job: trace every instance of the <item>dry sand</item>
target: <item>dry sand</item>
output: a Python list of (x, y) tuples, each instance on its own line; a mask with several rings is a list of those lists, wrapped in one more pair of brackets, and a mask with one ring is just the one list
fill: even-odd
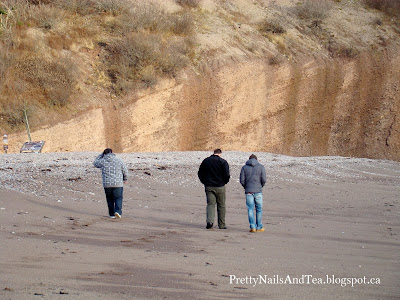
[[(120, 154), (130, 170), (130, 178), (124, 190), (123, 217), (119, 220), (109, 219), (99, 170), (91, 165), (97, 153), (0, 154), (0, 299), (7, 299), (256, 299), (400, 299), (400, 251), (399, 228), (400, 163), (391, 161), (336, 157), (298, 158), (258, 152), (259, 161), (265, 165), (269, 180), (264, 190), (264, 233), (250, 234), (243, 190), (238, 182), (239, 170), (250, 153), (226, 151), (223, 155), (231, 165), (231, 180), (227, 186), (227, 230), (205, 230), (205, 198), (203, 188), (197, 178), (197, 170), (200, 163), (210, 153), (202, 152), (138, 153)], [(328, 275), (329, 279), (354, 278), (379, 279), (380, 284), (314, 284), (311, 279), (326, 281)], [(249, 278), (295, 281), (300, 277), (299, 284), (250, 284)], [(243, 279), (233, 281), (233, 276)]]

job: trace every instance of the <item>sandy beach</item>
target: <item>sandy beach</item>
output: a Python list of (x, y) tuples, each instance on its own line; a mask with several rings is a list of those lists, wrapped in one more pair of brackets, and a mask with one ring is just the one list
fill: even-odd
[(227, 230), (205, 229), (205, 213), (206, 203), (204, 189), (197, 177), (198, 166), (210, 152), (123, 153), (117, 155), (124, 160), (129, 170), (129, 182), (124, 186), (123, 219), (109, 219), (99, 170), (93, 167), (92, 162), (98, 153), (92, 152), (73, 153), (0, 154), (0, 299), (366, 299), (400, 299), (400, 162), (342, 157), (292, 157), (267, 153), (256, 153), (267, 172), (268, 181), (264, 191), (263, 221), (266, 232), (250, 234), (243, 189), (238, 181), (240, 169), (251, 153), (243, 152), (224, 152), (223, 157), (230, 163), (231, 179), (227, 186)]

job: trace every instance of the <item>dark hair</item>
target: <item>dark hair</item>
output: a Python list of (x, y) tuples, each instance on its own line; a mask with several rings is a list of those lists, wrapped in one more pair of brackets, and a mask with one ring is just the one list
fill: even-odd
[(215, 149), (214, 152), (214, 154), (221, 154), (222, 152), (222, 150), (220, 149)]
[(257, 160), (257, 156), (253, 154), (251, 155), (250, 155), (249, 159), (253, 159), (253, 158)]
[(103, 155), (107, 154), (112, 153), (112, 149), (108, 148), (103, 151)]

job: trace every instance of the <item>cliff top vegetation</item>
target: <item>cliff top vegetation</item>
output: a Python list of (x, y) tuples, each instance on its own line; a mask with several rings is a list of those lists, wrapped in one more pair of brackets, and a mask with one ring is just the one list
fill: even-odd
[(400, 26), (400, 3), (395, 0), (349, 0), (253, 1), (239, 0), (233, 1), (189, 0), (150, 1), (108, 0), (2, 0), (0, 4), (0, 128), (8, 132), (22, 129), (24, 125), (24, 114), (28, 114), (32, 127), (54, 123), (111, 100), (118, 105), (123, 102), (124, 97), (133, 97), (139, 93), (150, 92), (163, 80), (182, 80), (182, 72), (189, 70), (199, 73), (207, 66), (251, 58), (263, 58), (270, 64), (280, 64), (288, 61), (295, 63), (308, 56), (351, 59), (366, 50), (376, 51), (377, 55), (386, 48), (399, 44)]

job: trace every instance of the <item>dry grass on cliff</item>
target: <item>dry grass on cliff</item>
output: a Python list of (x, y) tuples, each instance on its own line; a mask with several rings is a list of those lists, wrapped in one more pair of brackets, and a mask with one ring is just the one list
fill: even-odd
[(112, 85), (113, 92), (118, 95), (124, 93), (139, 84), (145, 87), (154, 86), (161, 76), (175, 76), (179, 70), (188, 65), (193, 55), (193, 36), (194, 26), (193, 17), (189, 11), (173, 14), (168, 14), (153, 2), (144, 2), (137, 5), (131, 10), (114, 18), (110, 18), (105, 25), (106, 30), (117, 33), (107, 40), (99, 42), (104, 51), (103, 57)]
[[(198, 1), (180, 1), (183, 8), (174, 12), (166, 12), (154, 1), (140, 1), (132, 3), (127, 1), (105, 0), (6, 0), (0, 2), (0, 85), (0, 127), (4, 127), (8, 130), (20, 128), (23, 124), (21, 110), (28, 107), (30, 112), (47, 111), (53, 107), (64, 108), (82, 91), (82, 82), (97, 86), (117, 95), (125, 94), (133, 89), (154, 86), (161, 77), (174, 77), (180, 69), (188, 65), (194, 56), (194, 18), (190, 9), (197, 7)], [(80, 64), (86, 59), (82, 53), (97, 54), (96, 59), (85, 65)], [(92, 69), (91, 75), (87, 75), (87, 69)], [(46, 119), (46, 113), (41, 115)], [(15, 96), (17, 90), (19, 95)]]
[(329, 0), (321, 0), (317, 1), (311, 0), (306, 0), (304, 1), (299, 3), (298, 5), (294, 6), (293, 11), (298, 17), (302, 19), (313, 20), (321, 20), (325, 18), (326, 18), (333, 6), (333, 2)]
[[(23, 125), (21, 110), (28, 108), (31, 114), (40, 115), (43, 119), (34, 118), (32, 126), (46, 123), (49, 116), (73, 106), (72, 111), (78, 110), (77, 106), (89, 107), (83, 103), (95, 93), (105, 98), (111, 96), (123, 97), (139, 90), (155, 87), (161, 78), (174, 78), (189, 65), (199, 72), (202, 63), (231, 61), (236, 55), (265, 57), (269, 64), (276, 65), (286, 61), (300, 61), (299, 56), (315, 55), (348, 59), (357, 56), (362, 47), (380, 49), (390, 44), (389, 21), (382, 12), (392, 17), (397, 15), (399, 2), (394, 0), (353, 0), (250, 1), (152, 0), (147, 1), (113, 0), (0, 0), (0, 127), (8, 131), (21, 129)], [(394, 30), (400, 31), (400, 24)], [(27, 57), (29, 62), (22, 63)]]
[(370, 7), (376, 9), (380, 10), (387, 14), (391, 16), (400, 17), (400, 2), (397, 0), (364, 0), (365, 4)]
[[(374, 0), (365, 0), (357, 2), (346, 0), (324, 0), (320, 1), (308, 0), (302, 0), (291, 6), (273, 4), (262, 21), (258, 23), (258, 31), (272, 43), (280, 54), (289, 57), (295, 56), (299, 53), (318, 50), (320, 54), (330, 57), (338, 57), (351, 60), (364, 50), (377, 49), (388, 46), (388, 41), (397, 37), (392, 32), (400, 32), (399, 20), (395, 17), (400, 15), (400, 2), (393, 0), (378, 1)], [(278, 55), (269, 59), (271, 64), (276, 64)]]

